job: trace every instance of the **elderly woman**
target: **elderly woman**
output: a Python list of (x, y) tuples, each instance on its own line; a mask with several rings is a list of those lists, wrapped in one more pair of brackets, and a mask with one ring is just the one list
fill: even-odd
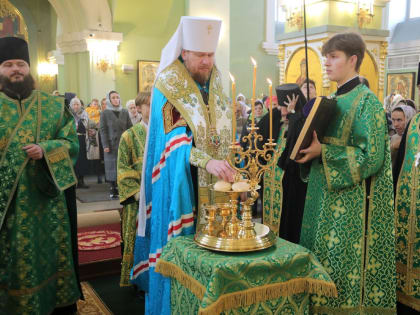
[(132, 126), (128, 111), (122, 108), (119, 94), (115, 90), (108, 93), (106, 100), (106, 109), (101, 113), (100, 122), (100, 130), (101, 138), (104, 150), (105, 174), (106, 181), (110, 182), (110, 197), (113, 199), (118, 199), (117, 178), (117, 158), (120, 139), (123, 132)]
[(71, 99), (69, 106), (74, 117), (76, 125), (76, 129), (78, 137), (79, 143), (79, 155), (74, 169), (78, 180), (77, 188), (81, 188), (84, 189), (89, 188), (84, 181), (84, 176), (88, 174), (89, 170), (89, 164), (87, 159), (86, 140), (89, 122), (88, 114), (84, 109), (80, 100), (76, 97)]
[(140, 113), (137, 110), (135, 100), (132, 99), (132, 100), (127, 101), (126, 106), (126, 108), (128, 111), (132, 125), (136, 125), (135, 124), (140, 122), (142, 118)]
[(408, 124), (413, 116), (415, 116), (416, 112), (411, 106), (405, 105), (404, 101), (401, 102), (392, 109), (391, 118), (393, 126), (396, 132), (391, 138), (390, 146), (391, 150), (391, 156), (393, 167), (394, 165), (397, 154), (403, 134)]

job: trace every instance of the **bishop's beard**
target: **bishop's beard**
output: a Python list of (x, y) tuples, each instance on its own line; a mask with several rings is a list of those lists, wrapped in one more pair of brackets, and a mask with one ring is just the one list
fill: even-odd
[(7, 76), (0, 75), (0, 90), (10, 97), (14, 99), (18, 99), (20, 100), (29, 97), (32, 92), (35, 88), (35, 81), (31, 74), (27, 74), (22, 81), (12, 82)]

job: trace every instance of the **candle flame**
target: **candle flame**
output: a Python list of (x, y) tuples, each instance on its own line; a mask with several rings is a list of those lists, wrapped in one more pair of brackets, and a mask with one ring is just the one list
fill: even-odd
[(251, 57), (251, 60), (255, 68), (257, 65), (257, 63), (253, 57)]
[(229, 75), (232, 82), (235, 83), (235, 79), (233, 75), (229, 72)]
[(267, 77), (267, 81), (269, 85), (272, 85), (272, 81), (268, 78)]

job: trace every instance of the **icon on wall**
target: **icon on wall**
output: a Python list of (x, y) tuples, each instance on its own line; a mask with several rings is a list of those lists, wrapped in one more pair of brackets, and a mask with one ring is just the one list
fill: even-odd
[(410, 72), (406, 73), (388, 73), (387, 78), (387, 93), (388, 95), (392, 93), (398, 94), (402, 95), (404, 99), (414, 99), (414, 88), (415, 72)]
[(149, 61), (139, 60), (138, 63), (138, 92), (151, 92), (156, 76), (159, 64), (159, 61)]

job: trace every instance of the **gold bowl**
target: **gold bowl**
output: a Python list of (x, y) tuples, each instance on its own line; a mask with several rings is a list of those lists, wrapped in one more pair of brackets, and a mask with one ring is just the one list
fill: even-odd
[(265, 249), (270, 247), (276, 243), (276, 237), (274, 233), (270, 230), (268, 226), (258, 223), (254, 223), (254, 227), (256, 234), (256, 236), (252, 238), (224, 238), (213, 236), (200, 232), (196, 233), (194, 239), (195, 243), (200, 246), (210, 250), (226, 252), (244, 252), (255, 251)]

